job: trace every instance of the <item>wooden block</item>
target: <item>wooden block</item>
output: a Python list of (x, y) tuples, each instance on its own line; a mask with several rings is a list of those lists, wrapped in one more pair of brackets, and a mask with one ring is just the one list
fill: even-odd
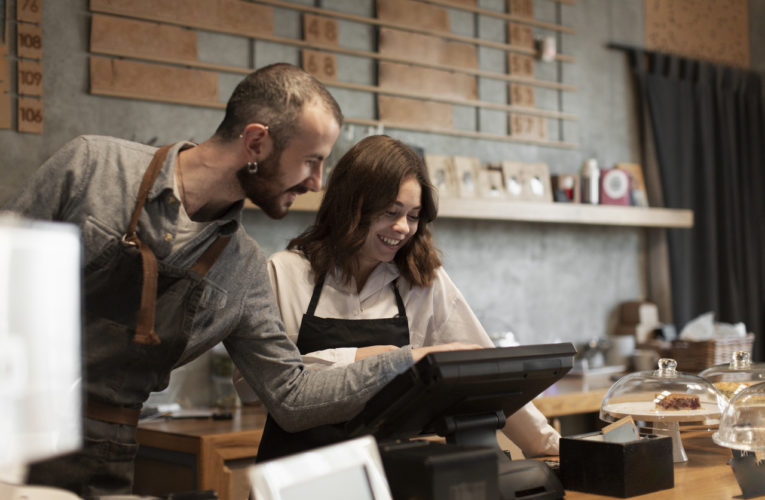
[(475, 77), (469, 75), (453, 73), (448, 71), (417, 67), (405, 64), (393, 63), (381, 61), (378, 66), (379, 87), (425, 93), (445, 97), (468, 99), (477, 99), (477, 86)]
[(520, 106), (533, 108), (535, 104), (535, 91), (533, 86), (511, 83), (509, 86), (509, 103), (515, 106)]
[(42, 33), (42, 29), (39, 25), (35, 25), (26, 23), (17, 23), (17, 55), (22, 58), (37, 59), (42, 59), (43, 40)]
[(431, 183), (438, 190), (439, 198), (451, 198), (457, 196), (458, 191), (453, 161), (452, 157), (447, 155), (429, 154), (425, 154), (425, 161), (428, 171)]
[(476, 45), (459, 42), (450, 42), (438, 37), (388, 28), (380, 27), (378, 34), (378, 51), (383, 55), (402, 58), (417, 61), (431, 61), (445, 65), (469, 68), (478, 68)]
[(0, 129), (11, 129), (11, 103), (10, 92), (6, 90), (0, 88)]
[(547, 140), (548, 135), (546, 118), (537, 116), (516, 114), (512, 113), (508, 115), (510, 132), (511, 137), (522, 139), (539, 140)]
[(446, 41), (446, 49), (441, 55), (439, 62), (442, 64), (455, 66), (465, 68), (478, 68), (478, 61), (477, 48), (475, 45), (466, 43)]
[(273, 34), (273, 8), (251, 2), (240, 0), (90, 0), (90, 9), (95, 12), (110, 13), (135, 18), (164, 22), (172, 24), (207, 29), (213, 31), (243, 35)]
[(453, 159), (457, 181), (458, 191), (459, 198), (475, 198), (479, 196), (479, 191), (477, 177), (480, 166), (480, 161), (476, 157), (456, 156)]
[(508, 73), (511, 75), (532, 78), (534, 77), (534, 61), (532, 56), (525, 55), (512, 52), (508, 54)]
[(17, 20), (27, 22), (40, 24), (42, 20), (43, 0), (17, 0)]
[(6, 53), (5, 54), (0, 51), (0, 90), (10, 90), (10, 63)]
[(93, 14), (91, 23), (90, 48), (91, 52), (121, 55), (133, 57), (143, 57), (147, 56), (158, 57), (180, 62), (198, 62), (197, 35), (195, 31), (171, 25), (122, 18), (98, 14)]
[(511, 45), (530, 49), (534, 49), (534, 36), (533, 29), (531, 26), (514, 23), (507, 23), (508, 35), (508, 40)]
[(520, 201), (552, 202), (552, 192), (549, 171), (547, 165), (543, 163), (529, 163), (513, 161), (502, 161), (502, 167), (508, 198)]
[(449, 15), (447, 9), (411, 0), (377, 0), (377, 19), (398, 23), (409, 26), (422, 29), (446, 32), (450, 32)]
[(385, 123), (414, 125), (444, 129), (453, 129), (453, 121), (452, 106), (448, 104), (429, 101), (378, 95), (378, 109), (379, 119)]
[(317, 43), (331, 45), (338, 45), (339, 36), (338, 23), (336, 19), (308, 14), (303, 14), (303, 39), (308, 42), (313, 43)]
[(43, 134), (43, 101), (40, 99), (24, 98), (18, 98), (18, 123), (17, 128), (19, 132), (23, 132), (39, 134)]
[(490, 199), (507, 199), (504, 183), (504, 178), (501, 165), (488, 164), (479, 167), (477, 177), (478, 193), (481, 198)]
[(506, 195), (510, 200), (522, 201), (524, 198), (524, 192), (523, 185), (524, 181), (522, 177), (522, 162), (510, 161), (501, 161), (501, 166), (503, 174)]
[(440, 61), (444, 50), (444, 43), (443, 39), (437, 37), (383, 27), (380, 27), (378, 35), (378, 49), (380, 54), (393, 57), (399, 57), (419, 61), (425, 60), (434, 61)]
[(22, 95), (43, 96), (43, 70), (41, 62), (29, 60), (17, 60), (17, 84), (18, 94)]
[(549, 171), (547, 165), (543, 163), (525, 163), (522, 168), (522, 177), (524, 180), (525, 199), (529, 201), (548, 202), (552, 202), (552, 192)]
[(218, 94), (218, 74), (213, 72), (123, 60), (98, 57), (90, 57), (90, 93), (96, 94), (207, 106), (220, 104)]
[(302, 52), (302, 68), (309, 73), (321, 80), (337, 81), (337, 63), (335, 54), (324, 52), (304, 49)]
[(507, 5), (508, 13), (512, 15), (521, 17), (530, 18), (534, 19), (534, 0), (507, 0)]

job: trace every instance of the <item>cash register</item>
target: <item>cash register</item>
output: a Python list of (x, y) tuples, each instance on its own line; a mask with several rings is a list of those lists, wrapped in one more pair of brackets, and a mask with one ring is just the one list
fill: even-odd
[[(359, 415), (349, 422), (347, 428), (351, 436), (373, 435), (378, 441), (386, 473), (394, 498), (445, 498), (555, 499), (564, 497), (564, 490), (558, 478), (542, 460), (513, 460), (501, 450), (496, 438), (496, 431), (505, 425), (506, 419), (572, 369), (575, 349), (571, 343), (560, 343), (431, 353), (389, 383), (369, 401)], [(445, 442), (418, 439), (428, 435), (445, 437)]]

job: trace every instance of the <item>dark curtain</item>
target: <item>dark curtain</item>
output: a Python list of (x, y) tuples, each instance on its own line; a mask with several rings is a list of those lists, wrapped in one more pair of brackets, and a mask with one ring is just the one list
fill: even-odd
[(716, 320), (729, 323), (744, 322), (748, 330), (756, 333), (754, 357), (759, 360), (765, 359), (765, 174), (765, 115), (761, 77), (756, 73), (673, 56), (630, 49), (631, 66), (635, 76), (646, 136), (653, 143), (643, 146), (655, 154), (662, 199), (665, 207), (693, 209), (695, 226), (691, 229), (671, 229), (667, 231), (673, 320), (679, 330), (690, 320), (707, 311), (714, 311)]

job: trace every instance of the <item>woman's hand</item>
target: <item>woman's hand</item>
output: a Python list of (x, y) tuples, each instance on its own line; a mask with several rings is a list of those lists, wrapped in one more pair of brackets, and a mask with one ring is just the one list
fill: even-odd
[(481, 349), (485, 347), (477, 344), (470, 344), (459, 342), (452, 342), (452, 343), (421, 347), (412, 349), (412, 355), (415, 362), (419, 361), (421, 359), (426, 355), (433, 352), (468, 350)]
[(376, 345), (367, 347), (357, 348), (355, 360), (357, 361), (379, 354), (397, 349), (398, 347), (391, 345)]

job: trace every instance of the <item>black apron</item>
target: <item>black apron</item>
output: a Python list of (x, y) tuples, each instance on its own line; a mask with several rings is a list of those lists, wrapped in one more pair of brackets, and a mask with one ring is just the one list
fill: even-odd
[[(314, 315), (324, 282), (324, 275), (316, 283), (308, 309), (303, 316), (298, 335), (297, 346), (301, 354), (327, 349), (349, 347), (365, 347), (377, 345), (393, 345), (400, 347), (410, 344), (410, 337), (405, 307), (399, 292), (396, 280), (392, 284), (399, 312), (395, 317), (370, 320), (353, 320), (317, 317)], [(283, 429), (268, 415), (260, 443), (256, 461), (260, 462), (342, 441), (348, 438), (344, 423), (316, 427), (292, 434)]]

